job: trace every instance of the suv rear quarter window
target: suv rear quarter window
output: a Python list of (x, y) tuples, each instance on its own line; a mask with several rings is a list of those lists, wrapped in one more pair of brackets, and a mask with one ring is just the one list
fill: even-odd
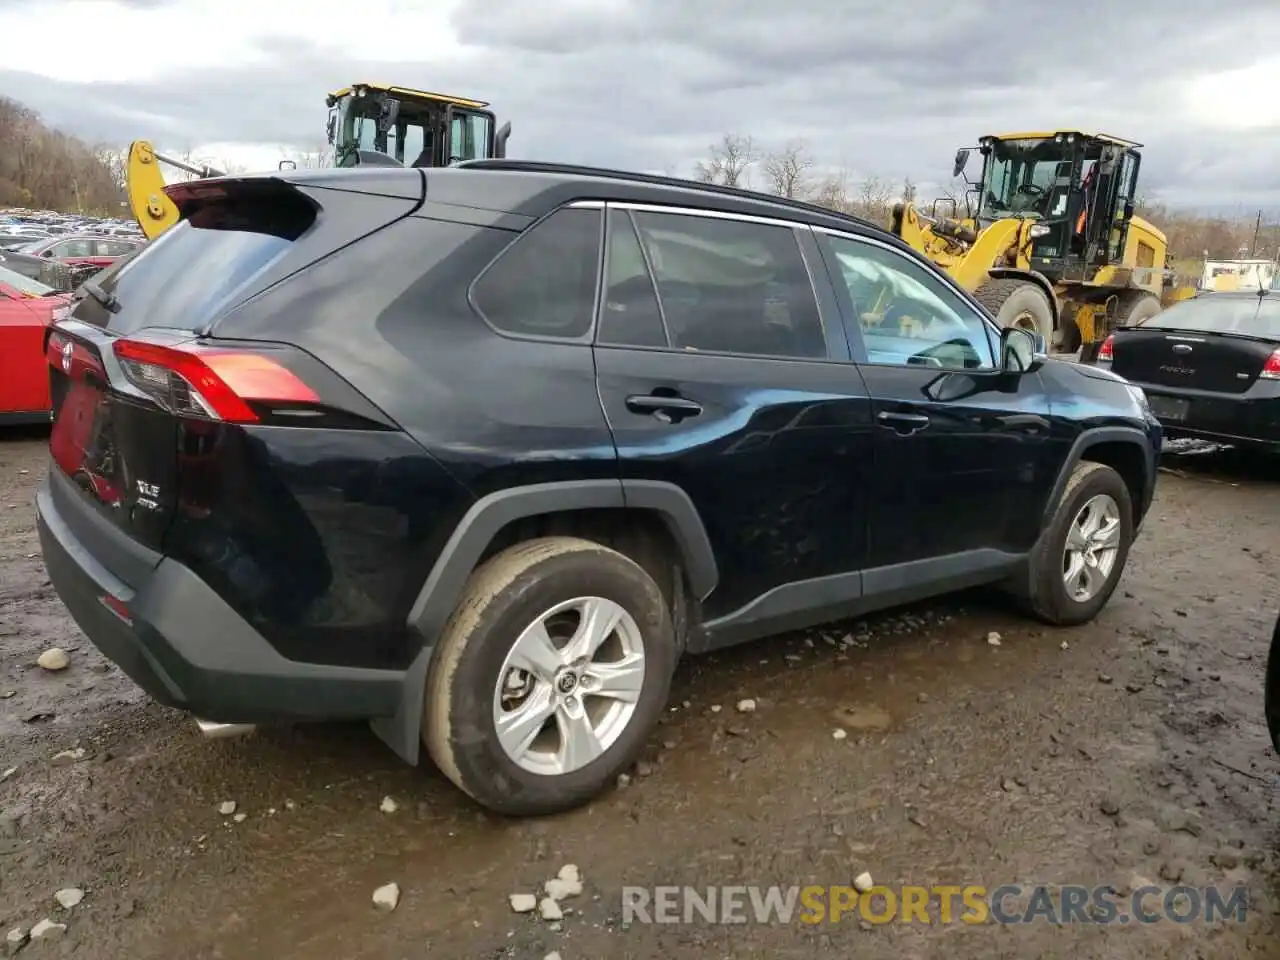
[(600, 256), (602, 210), (564, 207), (525, 231), (477, 277), (471, 292), (472, 305), (489, 324), (500, 332), (522, 336), (580, 339), (588, 335), (592, 327)]

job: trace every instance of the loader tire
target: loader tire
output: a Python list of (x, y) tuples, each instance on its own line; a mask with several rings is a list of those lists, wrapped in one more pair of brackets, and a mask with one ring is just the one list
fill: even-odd
[(1118, 297), (1116, 324), (1123, 326), (1130, 326), (1142, 323), (1159, 313), (1164, 308), (1159, 298), (1153, 294), (1145, 292), (1133, 292), (1127, 291)]
[(1053, 310), (1048, 298), (1040, 287), (1032, 282), (1016, 279), (990, 279), (983, 283), (976, 292), (975, 296), (992, 315), (1001, 327), (1015, 326), (1040, 334), (1048, 345), (1053, 342)]

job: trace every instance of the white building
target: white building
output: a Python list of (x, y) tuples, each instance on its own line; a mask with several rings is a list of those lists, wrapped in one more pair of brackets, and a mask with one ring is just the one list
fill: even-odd
[(1206, 260), (1200, 284), (1201, 289), (1206, 291), (1227, 292), (1238, 290), (1270, 289), (1277, 276), (1277, 264), (1271, 260), (1255, 259), (1239, 259), (1235, 260)]

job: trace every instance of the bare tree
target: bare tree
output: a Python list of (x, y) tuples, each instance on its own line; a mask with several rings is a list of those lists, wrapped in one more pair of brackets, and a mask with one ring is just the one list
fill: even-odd
[(916, 200), (917, 190), (916, 186), (909, 176), (904, 178), (901, 193), (901, 200), (905, 203), (912, 203)]
[(106, 169), (113, 181), (122, 191), (126, 188), (127, 174), (128, 148), (118, 149), (105, 145), (99, 145), (94, 149), (95, 158)]
[(317, 169), (332, 166), (332, 152), (327, 144), (323, 143), (304, 150), (298, 149), (287, 151), (281, 160), (291, 162), (299, 169)]
[(849, 176), (847, 171), (841, 168), (826, 175), (815, 185), (811, 192), (813, 202), (833, 210), (846, 213), (852, 211), (853, 206), (848, 193)]
[(764, 160), (764, 172), (768, 182), (768, 189), (777, 195), (792, 199), (803, 195), (807, 192), (810, 169), (814, 166), (814, 161), (805, 144), (798, 140), (792, 140), (778, 150), (767, 155)]
[(710, 158), (697, 164), (696, 179), (702, 182), (719, 184), (732, 187), (743, 187), (747, 185), (749, 168), (756, 162), (756, 151), (751, 137), (734, 134), (725, 134), (720, 143), (712, 146)]
[(0, 96), (0, 205), (59, 210), (117, 214), (123, 197), (121, 170), (105, 163), (100, 150), (71, 135), (47, 126), (36, 112), (14, 100)]
[(878, 223), (887, 223), (894, 191), (890, 183), (875, 175), (869, 175), (859, 185), (858, 196), (854, 205), (856, 213), (866, 219)]

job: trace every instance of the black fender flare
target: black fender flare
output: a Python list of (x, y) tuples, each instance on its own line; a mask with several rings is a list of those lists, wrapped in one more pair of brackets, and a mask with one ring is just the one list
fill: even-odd
[(1060, 322), (1060, 303), (1052, 284), (1044, 275), (1037, 271), (1008, 267), (994, 267), (988, 270), (988, 275), (993, 279), (1018, 279), (1027, 281), (1035, 284), (1044, 292), (1049, 302), (1052, 314), (1054, 330), (1058, 329)]
[(678, 550), (692, 590), (699, 599), (706, 599), (718, 582), (718, 571), (713, 551), (699, 513), (687, 494), (679, 486), (661, 481), (602, 479), (525, 485), (497, 491), (477, 500), (467, 511), (439, 555), (416, 598), (407, 619), (408, 628), (419, 635), (423, 645), (405, 673), (402, 700), (395, 716), (371, 721), (375, 733), (408, 763), (417, 764), (420, 748), (420, 728), (427, 670), (437, 642), (463, 591), (467, 580), (498, 532), (512, 521), (572, 510), (614, 508), (641, 510), (656, 514), (669, 531)]
[[(1102, 443), (1119, 442), (1129, 443), (1139, 448), (1143, 454), (1143, 490), (1145, 498), (1152, 489), (1157, 468), (1158, 452), (1153, 449), (1148, 435), (1136, 427), (1111, 426), (1086, 429), (1076, 437), (1060, 470), (1044, 509), (1040, 524), (1041, 532), (1048, 527), (1072, 473), (1089, 449)], [(1135, 504), (1145, 515), (1147, 503)]]

